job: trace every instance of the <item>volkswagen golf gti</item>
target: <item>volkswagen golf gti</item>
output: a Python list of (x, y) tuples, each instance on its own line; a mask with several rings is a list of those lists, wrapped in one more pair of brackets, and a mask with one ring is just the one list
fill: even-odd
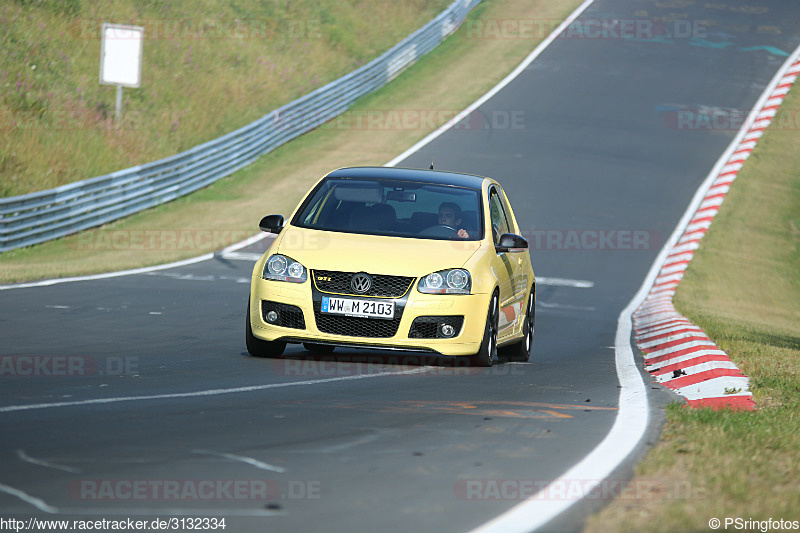
[(489, 178), (446, 171), (380, 167), (357, 167), (334, 170), (317, 182), (286, 222), (282, 215), (268, 215), (259, 222), (262, 231), (278, 234), (264, 255), (256, 262), (252, 275), (246, 322), (246, 346), (251, 355), (261, 357), (278, 357), (289, 343), (299, 343), (312, 352), (329, 353), (337, 347), (411, 351), (453, 358), (463, 356), (479, 366), (491, 366), (501, 355), (514, 361), (528, 361), (533, 341), (536, 285), (527, 242), (522, 236), (506, 194), (498, 182)]

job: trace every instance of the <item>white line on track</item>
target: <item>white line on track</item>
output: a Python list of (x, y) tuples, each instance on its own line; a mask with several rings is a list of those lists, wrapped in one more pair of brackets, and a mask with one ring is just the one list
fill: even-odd
[(20, 449), (16, 452), (19, 459), (28, 463), (44, 467), (51, 468), (59, 470), (70, 473), (80, 473), (81, 470), (70, 467), (59, 465), (38, 459), (28, 456), (24, 450)]
[(567, 279), (562, 278), (540, 277), (536, 276), (536, 285), (561, 286), (580, 288), (592, 288), (595, 284), (591, 281)]
[(154, 266), (100, 274), (74, 277), (50, 279), (32, 282), (14, 284), (0, 285), (0, 290), (4, 290), (28, 288), (48, 286), (71, 282), (96, 280), (138, 274), (167, 269), (188, 265), (208, 260), (213, 258), (215, 254), (209, 253), (197, 257), (181, 261)]
[(333, 382), (417, 374), (431, 371), (433, 367), (423, 367), (406, 371), (390, 372), (385, 372), (377, 374), (367, 374), (293, 382), (268, 384), (224, 389), (214, 389), (179, 393), (121, 397), (101, 398), (63, 402), (57, 402), (0, 407), (0, 413), (5, 413), (22, 411), (76, 406), (106, 404), (125, 402), (187, 398), (250, 392), (289, 387), (314, 385)]
[(193, 264), (213, 259), (215, 257), (220, 256), (224, 257), (235, 252), (240, 249), (255, 243), (267, 237), (267, 234), (264, 233), (253, 236), (241, 242), (232, 245), (218, 252), (205, 254), (192, 258), (180, 261), (165, 264), (113, 272), (91, 275), (43, 280), (32, 282), (0, 285), (0, 290), (5, 290), (50, 286), (64, 283), (84, 281), (89, 281), (147, 273), (162, 270), (170, 269)]
[(145, 275), (152, 276), (159, 276), (172, 278), (178, 280), (206, 282), (227, 281), (232, 281), (241, 284), (248, 284), (252, 281), (249, 277), (239, 276), (215, 275), (197, 275), (188, 273), (184, 274), (176, 272), (159, 272), (149, 272)]
[(234, 461), (246, 463), (259, 469), (280, 473), (284, 473), (286, 469), (266, 463), (253, 458), (229, 453), (223, 453), (206, 450), (193, 450), (192, 452), (196, 454), (209, 455)]
[(222, 255), (223, 259), (255, 262), (261, 257), (262, 253), (238, 252), (230, 252)]
[(0, 483), (0, 492), (2, 492), (15, 497), (23, 501), (44, 512), (53, 514), (57, 512), (56, 508), (51, 506), (42, 500), (13, 487)]
[(591, 312), (596, 310), (596, 308), (591, 306), (578, 306), (561, 304), (545, 302), (541, 302), (537, 301), (536, 304), (537, 308), (552, 309), (564, 310), (571, 311), (584, 311)]

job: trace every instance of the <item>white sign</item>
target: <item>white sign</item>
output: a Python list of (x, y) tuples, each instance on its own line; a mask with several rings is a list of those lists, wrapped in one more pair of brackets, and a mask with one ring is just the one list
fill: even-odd
[(109, 84), (127, 87), (141, 87), (141, 74), (144, 31), (143, 27), (103, 23), (102, 30), (100, 80), (100, 84)]

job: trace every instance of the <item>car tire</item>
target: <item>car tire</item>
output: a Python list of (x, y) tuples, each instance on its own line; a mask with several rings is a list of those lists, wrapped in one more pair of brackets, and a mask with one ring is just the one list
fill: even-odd
[(499, 298), (497, 293), (494, 293), (490, 301), (483, 338), (478, 353), (472, 357), (472, 361), (475, 366), (491, 367), (497, 358), (497, 336), (499, 309)]
[(534, 334), (535, 312), (535, 290), (532, 286), (529, 296), (523, 324), (523, 338), (519, 341), (500, 349), (500, 354), (511, 361), (520, 362), (527, 362), (531, 354)]
[(286, 342), (274, 341), (266, 341), (256, 338), (253, 334), (249, 314), (249, 301), (245, 318), (246, 320), (246, 347), (251, 356), (265, 358), (279, 357), (282, 354), (286, 346)]
[(303, 343), (303, 347), (307, 350), (311, 352), (317, 354), (326, 354), (331, 353), (335, 350), (335, 346), (326, 344), (310, 343)]

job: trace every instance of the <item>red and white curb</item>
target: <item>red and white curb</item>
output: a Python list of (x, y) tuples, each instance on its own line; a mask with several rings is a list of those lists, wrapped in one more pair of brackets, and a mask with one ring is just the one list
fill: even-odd
[(755, 406), (747, 378), (730, 359), (703, 331), (677, 312), (673, 305), (673, 296), (699, 244), (712, 222), (738, 173), (777, 112), (778, 108), (800, 73), (800, 59), (794, 57), (772, 81), (773, 89), (765, 93), (766, 98), (740, 134), (729, 157), (712, 172), (712, 181), (678, 241), (667, 255), (647, 297), (633, 315), (637, 343), (644, 356), (646, 370), (659, 382), (685, 397), (690, 406), (753, 410)]

